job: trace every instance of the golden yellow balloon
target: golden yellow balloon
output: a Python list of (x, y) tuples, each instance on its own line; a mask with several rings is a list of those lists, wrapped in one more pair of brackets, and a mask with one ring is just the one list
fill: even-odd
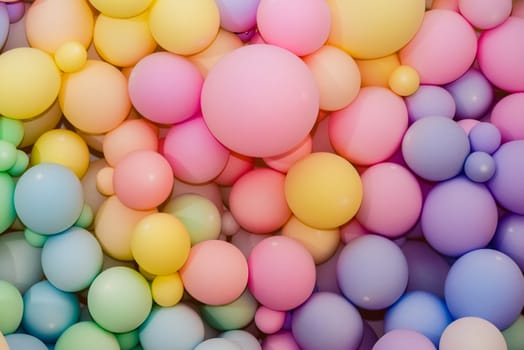
[(64, 129), (55, 129), (46, 132), (39, 137), (32, 148), (31, 157), (30, 161), (31, 165), (36, 165), (42, 163), (55, 163), (63, 165), (73, 171), (80, 180), (83, 177), (89, 166), (90, 156), (88, 147), (82, 138), (72, 131)]
[(183, 296), (184, 288), (182, 280), (178, 272), (169, 275), (161, 276), (156, 276), (153, 280), (151, 286), (152, 294), (154, 302), (159, 305), (163, 307), (170, 307), (175, 305), (179, 303)]
[(83, 68), (87, 60), (87, 51), (85, 47), (80, 43), (75, 41), (70, 41), (60, 46), (56, 51), (54, 55), (55, 62), (59, 69), (63, 71), (68, 73), (75, 72)]
[(131, 251), (136, 262), (142, 267), (149, 272), (156, 275), (168, 275), (177, 272), (183, 265), (188, 258), (190, 247), (190, 237), (184, 225), (175, 216), (165, 213), (155, 213), (149, 215), (138, 222), (134, 228), (131, 241)]
[(345, 159), (333, 153), (321, 152), (316, 152), (308, 155), (295, 163), (288, 171), (285, 181), (285, 194), (288, 205), (295, 216), (306, 225), (319, 229), (333, 229), (342, 225), (355, 216), (362, 202), (363, 191), (360, 177), (354, 166)]
[(376, 59), (360, 60), (355, 60), (360, 71), (362, 87), (371, 86), (389, 87), (389, 79), (393, 71), (400, 65), (400, 61), (398, 55), (396, 53)]
[(392, 91), (401, 96), (408, 96), (414, 94), (418, 89), (420, 85), (420, 78), (416, 70), (410, 66), (405, 65), (401, 65), (394, 70), (391, 75), (389, 79), (389, 86)]
[(62, 116), (62, 112), (57, 98), (54, 103), (44, 112), (30, 119), (23, 120), (24, 132), (24, 136), (20, 145), (19, 146), (20, 148), (24, 148), (28, 146), (33, 145), (40, 136), (47, 131), (55, 128), (60, 121)]
[(363, 59), (379, 58), (396, 52), (409, 42), (418, 30), (422, 22), (425, 11), (425, 0), (326, 0), (331, 10), (332, 20), (331, 30), (328, 42), (343, 49), (356, 58)]
[(51, 106), (56, 99), (60, 88), (61, 80), (60, 73), (53, 60), (50, 55), (38, 49), (32, 48), (16, 48), (5, 52), (0, 55), (0, 114), (13, 119), (28, 119), (36, 116), (45, 111)]
[(149, 22), (151, 32), (157, 43), (166, 50), (177, 54), (186, 55), (191, 55), (201, 51), (211, 44), (217, 35), (220, 25), (220, 16), (218, 8), (214, 0), (157, 0), (151, 7)]
[(135, 17), (122, 19), (112, 17), (102, 14), (98, 16), (95, 23), (93, 40), (96, 50), (104, 60), (116, 66), (125, 67), (134, 66), (140, 59), (153, 52), (157, 45), (149, 29), (149, 13), (145, 12)]
[(118, 18), (127, 18), (131, 17), (136, 16), (145, 11), (153, 2), (153, 0), (88, 0), (98, 11), (107, 16)]

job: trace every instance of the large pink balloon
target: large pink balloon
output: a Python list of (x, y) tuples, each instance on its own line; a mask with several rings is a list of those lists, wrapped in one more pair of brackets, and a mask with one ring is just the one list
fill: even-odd
[(303, 61), (289, 51), (272, 45), (258, 44), (241, 47), (223, 57), (209, 72), (202, 88), (201, 104), (203, 116), (210, 130), (220, 142), (233, 151), (244, 155), (258, 157), (269, 157), (282, 154), (297, 146), (308, 135), (315, 123), (319, 107), (319, 92), (312, 74)]

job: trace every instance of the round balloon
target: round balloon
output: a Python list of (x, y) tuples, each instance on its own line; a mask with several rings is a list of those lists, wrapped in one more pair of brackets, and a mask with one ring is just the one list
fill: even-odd
[(84, 322), (79, 322), (66, 329), (58, 339), (54, 348), (56, 350), (65, 350), (69, 349), (88, 350), (93, 347), (110, 350), (116, 350), (120, 349), (117, 339), (113, 334), (102, 328), (92, 321), (82, 321)]
[(439, 350), (507, 350), (508, 348), (503, 335), (492, 323), (482, 318), (469, 316), (460, 318), (451, 323), (445, 330), (442, 335), (439, 344)]

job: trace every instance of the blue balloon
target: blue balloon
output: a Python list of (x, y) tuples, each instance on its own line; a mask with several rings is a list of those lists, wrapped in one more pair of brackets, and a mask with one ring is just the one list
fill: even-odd
[(40, 340), (32, 335), (19, 333), (16, 333), (5, 336), (5, 339), (9, 347), (9, 350), (48, 350), (48, 347)]
[(439, 86), (427, 85), (421, 85), (415, 93), (409, 96), (404, 98), (408, 112), (410, 122), (414, 122), (425, 117), (432, 116), (441, 116), (451, 119), (455, 116), (456, 107), (455, 102), (451, 94), (445, 89)]
[(480, 151), (485, 152), (491, 154), (497, 150), (501, 144), (501, 134), (498, 128), (493, 124), (486, 122), (480, 122), (471, 129), (468, 135), (470, 141), (471, 149), (474, 151)]
[(469, 316), (480, 317), (490, 322), (502, 331), (510, 326), (520, 314), (524, 305), (524, 278), (518, 265), (508, 256), (498, 251), (491, 249), (478, 249), (462, 255), (452, 266), (445, 283), (445, 300), (449, 310), (453, 317), (458, 318)]
[(64, 166), (52, 163), (41, 163), (31, 168), (24, 173), (17, 182), (14, 194), (14, 205), (19, 218), (30, 230), (43, 234), (55, 234), (65, 230), (73, 225), (81, 214), (84, 204), (83, 188), (80, 181), (72, 171)]
[(493, 248), (507, 255), (515, 261), (523, 272), (524, 270), (524, 216), (511, 213), (509, 213), (500, 218), (499, 220), (496, 232), (492, 242)]
[(453, 320), (444, 301), (433, 294), (421, 291), (405, 293), (398, 301), (387, 310), (384, 319), (384, 331), (388, 332), (395, 329), (407, 329), (419, 332), (427, 337), (437, 346), (438, 346), (441, 335), (445, 329)]
[(64, 292), (56, 288), (47, 281), (42, 281), (37, 283), (27, 290), (23, 297), (24, 303), (24, 310), (22, 322), (23, 328), (30, 334), (45, 342), (55, 342), (62, 333), (69, 327), (78, 321), (80, 313), (80, 304), (75, 294)]
[(211, 338), (202, 342), (193, 349), (196, 350), (243, 350), (239, 345), (229, 340), (221, 338)]
[(491, 155), (485, 152), (478, 151), (470, 154), (466, 159), (464, 167), (464, 171), (467, 177), (471, 180), (476, 182), (481, 183), (485, 182), (491, 179), (495, 173), (496, 169), (495, 161)]

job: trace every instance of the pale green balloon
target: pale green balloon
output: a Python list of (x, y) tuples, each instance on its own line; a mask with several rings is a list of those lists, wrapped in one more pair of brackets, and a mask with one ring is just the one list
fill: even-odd
[(13, 196), (14, 196), (15, 184), (11, 176), (4, 172), (0, 172), (0, 203), (3, 203), (0, 207), (0, 234), (7, 230), (11, 226), (15, 220), (16, 216), (16, 212), (14, 207), (14, 203)]
[(136, 329), (129, 332), (123, 333), (116, 333), (115, 335), (119, 344), (121, 350), (131, 350), (135, 348), (139, 343), (139, 334), (138, 329)]
[(25, 238), (28, 243), (32, 246), (38, 248), (42, 248), (49, 237), (46, 235), (41, 234), (33, 231), (27, 228), (24, 231)]
[(23, 138), (24, 134), (24, 128), (23, 123), (19, 120), (12, 119), (4, 117), (0, 117), (0, 139), (7, 141), (14, 145), (16, 147), (20, 144)]
[(20, 324), (22, 319), (24, 306), (22, 296), (17, 288), (10, 283), (4, 280), (0, 280), (0, 330), (5, 336), (16, 331)]
[(95, 322), (87, 321), (83, 322), (80, 322), (73, 325), (64, 331), (58, 339), (55, 345), (55, 350), (92, 350), (96, 349), (113, 350), (120, 350), (120, 347), (116, 337), (111, 333), (98, 326)]
[(243, 328), (253, 321), (258, 304), (256, 300), (247, 289), (240, 297), (228, 304), (216, 306), (206, 305), (201, 306), (202, 318), (212, 327), (218, 330), (223, 331), (233, 330)]
[(25, 171), (27, 168), (29, 164), (29, 157), (26, 153), (21, 150), (17, 150), (16, 153), (16, 159), (15, 163), (8, 171), (8, 173), (12, 176), (17, 177), (22, 175)]
[(512, 325), (503, 331), (502, 333), (506, 341), (509, 350), (520, 350), (524, 349), (524, 316), (520, 315), (512, 324)]

